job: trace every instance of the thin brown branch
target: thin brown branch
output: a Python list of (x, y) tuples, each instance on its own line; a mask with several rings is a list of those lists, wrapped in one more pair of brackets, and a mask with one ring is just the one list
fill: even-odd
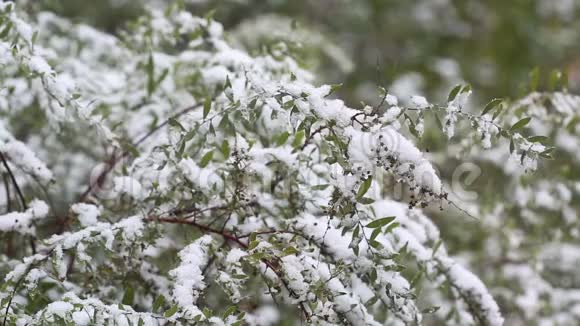
[(6, 170), (11, 180), (19, 198), (22, 206), (23, 210), (27, 210), (27, 206), (26, 201), (22, 192), (15, 178), (15, 177), (10, 168), (5, 157), (4, 153), (0, 152), (0, 159), (1, 159)]
[[(23, 194), (15, 178), (15, 177), (10, 168), (5, 157), (4, 153), (0, 152), (0, 159), (1, 159), (6, 170), (12, 182), (22, 206), (23, 210), (27, 210), (28, 206), (25, 199)], [(36, 248), (35, 237), (31, 236), (29, 241), (31, 249), (33, 254), (36, 254)]]
[(322, 125), (309, 135), (309, 136), (305, 141), (301, 148), (303, 151), (310, 142), (316, 134), (318, 134), (322, 131), (328, 128), (326, 127), (328, 126)]
[(5, 187), (6, 197), (6, 208), (7, 212), (11, 212), (11, 201), (10, 186), (7, 173), (4, 173), (3, 176), (4, 183)]

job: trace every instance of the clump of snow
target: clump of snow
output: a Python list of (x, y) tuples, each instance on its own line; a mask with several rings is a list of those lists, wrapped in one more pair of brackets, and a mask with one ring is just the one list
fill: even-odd
[(119, 177), (114, 177), (114, 191), (119, 194), (125, 194), (136, 200), (139, 200), (145, 197), (145, 194), (141, 185), (139, 181), (129, 176), (123, 176)]
[(499, 307), (481, 280), (471, 272), (449, 258), (441, 258), (440, 256), (439, 260), (445, 270), (445, 274), (449, 276), (449, 280), (453, 287), (457, 289), (465, 299), (469, 305), (473, 305), (477, 310), (473, 310), (475, 314), (481, 314), (482, 321), (489, 325), (503, 325), (504, 319), (501, 314)]
[(259, 326), (274, 325), (278, 323), (280, 319), (280, 315), (277, 309), (271, 306), (263, 306), (250, 313), (247, 313), (244, 318), (248, 325)]
[(5, 232), (13, 231), (21, 233), (34, 235), (36, 231), (35, 230), (34, 222), (44, 218), (48, 215), (49, 209), (48, 205), (43, 201), (35, 199), (29, 204), (29, 208), (23, 212), (13, 212), (2, 215), (0, 215), (0, 231)]
[(60, 317), (61, 318), (65, 318), (67, 314), (73, 310), (74, 310), (74, 306), (71, 303), (62, 301), (56, 301), (58, 302), (53, 302), (48, 305), (46, 309), (46, 312), (50, 315), (56, 315)]
[(416, 109), (425, 109), (429, 107), (429, 104), (425, 97), (415, 95), (411, 97), (410, 101), (411, 106)]
[(8, 161), (16, 166), (24, 172), (36, 178), (45, 185), (53, 180), (53, 174), (41, 160), (37, 157), (35, 153), (31, 150), (23, 143), (15, 139), (6, 128), (3, 122), (0, 122), (0, 150)]
[(97, 206), (90, 204), (82, 203), (78, 203), (71, 206), (71, 210), (78, 215), (79, 221), (83, 227), (94, 225), (97, 223), (97, 218), (100, 214), (100, 210)]
[(205, 235), (200, 238), (180, 251), (179, 255), (181, 262), (179, 266), (169, 272), (170, 276), (175, 280), (172, 296), (175, 301), (183, 311), (184, 317), (190, 319), (201, 314), (201, 312), (195, 304), (200, 294), (206, 288), (202, 271), (208, 260), (208, 254), (209, 248), (213, 241), (210, 235)]
[(32, 72), (40, 74), (40, 75), (45, 74), (49, 74), (53, 73), (53, 71), (49, 64), (47, 63), (45, 59), (39, 56), (35, 55), (34, 55), (29, 58), (29, 62), (28, 65)]

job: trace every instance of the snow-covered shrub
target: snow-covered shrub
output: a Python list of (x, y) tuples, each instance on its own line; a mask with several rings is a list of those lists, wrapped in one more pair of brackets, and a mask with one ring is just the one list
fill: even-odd
[[(498, 202), (492, 214), (456, 203), (446, 181), (432, 164), (432, 155), (422, 151), (405, 134), (407, 129), (418, 138), (432, 131), (456, 138), (460, 130), (469, 130), (469, 147), (491, 149), (493, 156), (474, 148), (472, 154), (500, 163), (512, 156), (517, 170), (531, 172), (554, 151), (542, 136), (521, 132), (527, 129), (544, 135), (542, 124), (573, 123), (562, 102), (572, 108), (578, 99), (566, 93), (532, 94), (518, 102), (493, 100), (482, 109), (469, 108), (470, 86), (452, 88), (445, 104), (434, 104), (415, 94), (405, 106), (384, 89), (377, 93), (377, 104), (352, 108), (332, 95), (338, 85), (314, 85), (314, 77), (285, 52), (257, 51), (255, 57), (227, 43), (222, 26), (210, 17), (195, 17), (179, 4), (150, 8), (117, 37), (44, 11), (30, 17), (14, 2), (0, 4), (0, 115), (0, 149), (4, 187), (0, 196), (6, 213), (0, 216), (1, 251), (0, 319), (3, 325), (170, 325), (174, 324), (271, 325), (287, 320), (327, 325), (340, 324), (362, 325), (439, 323), (503, 325), (503, 310), (483, 281), (463, 264), (470, 259), (450, 256), (439, 230), (427, 214), (434, 209), (461, 208), (465, 217), (486, 215), (482, 223), (490, 229), (488, 254), (514, 254), (517, 263), (500, 266), (497, 296), (513, 300), (513, 287), (501, 287), (501, 279), (519, 284), (523, 293), (512, 303), (523, 309), (521, 320), (538, 317), (536, 301), (547, 296), (556, 321), (574, 322), (574, 315), (565, 311), (579, 300), (572, 291), (553, 287), (518, 251), (515, 235), (504, 230), (499, 216), (507, 207)], [(522, 210), (531, 223), (536, 219), (534, 207), (562, 212), (562, 219), (578, 224), (570, 188), (563, 183), (517, 183), (513, 210)], [(539, 252), (553, 278), (572, 273), (579, 259), (575, 245), (552, 244)], [(405, 187), (407, 199), (394, 199), (385, 181), (388, 177)], [(552, 120), (546, 106), (549, 101), (562, 112), (563, 120)], [(556, 137), (573, 149), (574, 136), (561, 132)]]

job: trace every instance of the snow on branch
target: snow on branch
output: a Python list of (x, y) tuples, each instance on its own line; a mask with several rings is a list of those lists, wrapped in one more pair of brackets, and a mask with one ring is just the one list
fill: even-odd
[[(0, 64), (7, 68), (3, 83), (21, 85), (0, 102), (0, 109), (13, 120), (32, 109), (47, 117), (24, 143), (14, 138), (8, 126), (0, 128), (0, 150), (10, 167), (58, 188), (46, 193), (47, 201), (33, 200), (29, 208), (0, 215), (0, 231), (39, 236), (38, 254), (23, 251), (0, 260), (0, 271), (7, 271), (0, 289), (0, 317), (10, 323), (139, 324), (143, 325), (204, 323), (222, 325), (273, 325), (288, 316), (323, 325), (366, 325), (443, 323), (503, 325), (502, 311), (486, 285), (488, 276), (478, 278), (461, 257), (449, 255), (437, 225), (445, 225), (431, 216), (430, 205), (448, 203), (447, 171), (437, 172), (436, 158), (413, 141), (429, 134), (428, 115), (443, 120), (440, 128), (452, 141), (461, 135), (464, 120), (485, 150), (497, 138), (511, 144), (511, 154), (527, 169), (536, 169), (539, 158), (551, 158), (551, 147), (521, 131), (535, 128), (536, 116), (502, 115), (503, 101), (492, 100), (479, 115), (467, 109), (470, 87), (454, 88), (444, 105), (435, 105), (420, 95), (411, 96), (406, 107), (384, 89), (374, 106), (351, 107), (334, 95), (339, 85), (314, 85), (315, 76), (282, 51), (248, 51), (231, 46), (221, 25), (210, 17), (196, 17), (178, 5), (144, 9), (144, 14), (115, 36), (49, 13), (37, 13), (34, 23), (26, 23), (26, 15), (11, 2), (0, 5), (1, 27), (11, 26), (0, 41)], [(539, 185), (545, 193), (536, 200), (523, 188), (514, 193), (522, 202), (506, 209), (521, 210), (537, 205), (554, 212), (568, 210), (564, 217), (573, 221), (573, 197), (566, 185), (557, 190)], [(388, 175), (405, 191), (404, 199), (395, 200), (385, 180)], [(42, 225), (42, 232), (36, 232), (38, 219), (48, 220), (48, 203), (52, 204), (58, 225)], [(107, 142), (98, 142), (85, 131), (87, 126), (95, 127)], [(553, 98), (566, 112), (562, 94)]]
[(23, 234), (29, 234), (33, 235), (36, 233), (35, 222), (44, 218), (48, 215), (49, 209), (48, 205), (44, 202), (40, 200), (34, 200), (29, 204), (29, 208), (23, 212), (13, 212), (6, 214), (0, 216), (0, 232), (9, 232), (11, 231)]

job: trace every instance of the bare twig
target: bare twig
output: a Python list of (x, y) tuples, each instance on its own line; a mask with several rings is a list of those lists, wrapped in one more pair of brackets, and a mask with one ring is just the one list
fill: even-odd
[(301, 148), (301, 150), (304, 150), (306, 147), (308, 145), (315, 135), (328, 128), (326, 127), (328, 126), (322, 125), (310, 134), (309, 136), (305, 141)]
[(15, 177), (10, 168), (5, 157), (4, 153), (0, 152), (0, 157), (7, 172), (10, 177), (21, 203), (23, 209), (25, 210), (27, 209), (27, 205), (23, 194), (15, 178)]
[[(1, 159), (6, 170), (12, 182), (22, 206), (23, 210), (27, 210), (28, 208), (26, 201), (22, 192), (15, 178), (15, 177), (10, 168), (5, 157), (4, 153), (0, 152), (0, 159)], [(33, 254), (36, 254), (36, 245), (34, 236), (30, 236), (30, 246)]]
[(7, 208), (6, 206), (7, 212), (11, 212), (11, 202), (10, 187), (7, 173), (4, 173), (3, 175), (4, 184), (5, 186), (6, 198)]

